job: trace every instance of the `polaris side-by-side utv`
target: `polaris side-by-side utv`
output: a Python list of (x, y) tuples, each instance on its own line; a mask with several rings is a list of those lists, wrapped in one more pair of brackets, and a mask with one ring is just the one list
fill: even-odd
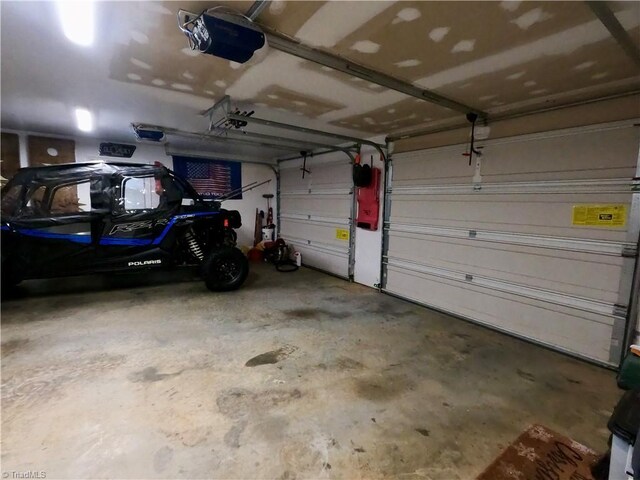
[(221, 209), (220, 202), (204, 200), (188, 182), (162, 166), (127, 163), (93, 162), (21, 168), (2, 190), (1, 198), (2, 260), (1, 270), (3, 288), (28, 279), (180, 266), (198, 266), (208, 288), (213, 291), (232, 290), (241, 286), (248, 275), (248, 260), (236, 246), (236, 229), (242, 225), (239, 211)]

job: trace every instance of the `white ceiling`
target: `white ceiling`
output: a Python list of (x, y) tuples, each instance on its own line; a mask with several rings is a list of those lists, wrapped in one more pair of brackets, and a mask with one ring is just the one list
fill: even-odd
[[(131, 32), (141, 27), (134, 23), (142, 18), (139, 14), (136, 18), (127, 18), (126, 12), (139, 6), (136, 2), (97, 2), (98, 20), (95, 43), (90, 47), (78, 46), (67, 40), (62, 31), (55, 5), (51, 2), (1, 1), (0, 5), (1, 13), (1, 116), (2, 128), (68, 136), (86, 136), (117, 141), (135, 141), (130, 123), (155, 124), (187, 131), (206, 132), (209, 120), (199, 115), (218, 99), (112, 79), (110, 70), (113, 59), (121, 47), (132, 42)], [(226, 143), (214, 144), (197, 140), (170, 138), (175, 147), (214, 150), (218, 152), (257, 158), (268, 158), (296, 153), (292, 150), (274, 150)], [(282, 111), (252, 106), (258, 116), (278, 121), (349, 134), (359, 134), (351, 130), (328, 126), (321, 122), (292, 115)], [(76, 129), (74, 111), (78, 106), (89, 109), (94, 114), (95, 130), (84, 134)], [(208, 60), (203, 56), (189, 59), (194, 62)], [(143, 7), (150, 2), (138, 2)], [(176, 35), (182, 35), (176, 26)], [(269, 131), (276, 135), (282, 131)], [(188, 41), (183, 36), (185, 48)]]
[[(218, 2), (96, 2), (96, 40), (91, 47), (76, 46), (64, 37), (54, 2), (1, 1), (1, 127), (62, 135), (83, 135), (75, 127), (74, 108), (83, 107), (94, 113), (96, 127), (90, 136), (117, 141), (134, 141), (130, 123), (147, 123), (193, 132), (205, 132), (209, 121), (198, 114), (226, 93), (262, 118), (364, 137), (457, 120), (463, 115), (272, 50), (260, 64), (238, 68), (226, 61), (206, 55), (189, 56), (186, 39), (178, 29), (175, 14), (182, 7), (198, 13)], [(638, 70), (583, 2), (377, 2), (304, 2), (276, 0), (260, 15), (259, 21), (314, 46), (329, 49), (353, 60), (495, 113), (626, 91), (640, 85)], [(635, 40), (640, 36), (640, 2), (610, 2), (617, 16)], [(216, 144), (214, 151), (263, 158), (292, 153), (228, 144)], [(181, 148), (204, 149), (201, 140), (179, 140)], [(242, 12), (253, 2), (228, 2)], [(252, 129), (263, 133), (282, 134), (282, 130)]]

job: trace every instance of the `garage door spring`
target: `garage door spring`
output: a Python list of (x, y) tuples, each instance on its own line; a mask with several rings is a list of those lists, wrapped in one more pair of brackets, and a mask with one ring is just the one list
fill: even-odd
[(202, 261), (204, 257), (201, 246), (200, 245), (195, 237), (192, 227), (188, 229), (185, 235), (185, 238), (190, 251), (198, 260)]

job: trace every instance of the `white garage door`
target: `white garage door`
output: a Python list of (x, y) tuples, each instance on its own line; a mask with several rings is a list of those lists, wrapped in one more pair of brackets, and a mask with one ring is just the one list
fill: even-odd
[(638, 193), (631, 194), (638, 165), (639, 130), (628, 123), (485, 141), (479, 165), (468, 166), (464, 145), (399, 154), (393, 158), (390, 214), (387, 225), (386, 291), (447, 312), (604, 364), (618, 365), (623, 342), (638, 235), (640, 216)]
[(283, 238), (301, 252), (303, 264), (346, 278), (352, 276), (353, 260), (351, 244), (353, 226), (351, 221), (353, 204), (351, 162), (349, 158), (342, 152), (313, 157), (307, 160), (305, 175), (302, 179), (302, 162), (295, 160), (280, 163), (280, 233)]

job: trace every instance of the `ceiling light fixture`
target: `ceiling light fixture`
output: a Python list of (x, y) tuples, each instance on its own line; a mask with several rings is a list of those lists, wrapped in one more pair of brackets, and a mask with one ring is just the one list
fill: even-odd
[(95, 6), (93, 0), (75, 1), (58, 0), (56, 3), (59, 16), (63, 31), (66, 37), (75, 44), (83, 46), (89, 46), (93, 44), (94, 40), (94, 26), (95, 22), (94, 13)]
[(82, 108), (76, 108), (75, 112), (77, 124), (78, 129), (84, 132), (89, 132), (93, 130), (93, 121), (91, 112), (89, 110)]

